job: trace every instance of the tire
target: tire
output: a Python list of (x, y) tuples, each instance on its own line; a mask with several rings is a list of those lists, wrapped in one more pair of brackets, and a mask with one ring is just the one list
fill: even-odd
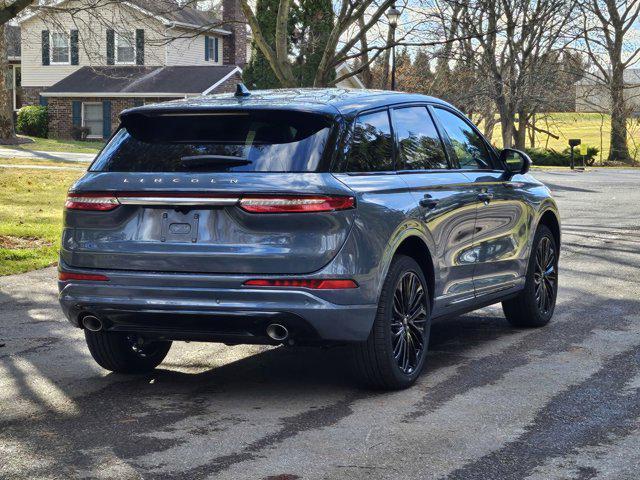
[[(367, 341), (354, 345), (354, 364), (356, 375), (368, 387), (379, 389), (394, 390), (407, 388), (414, 383), (423, 369), (427, 353), (431, 323), (429, 294), (426, 280), (418, 263), (411, 257), (399, 255), (393, 259), (383, 286), (374, 324)], [(409, 307), (409, 312), (421, 312), (413, 321), (409, 321), (395, 306), (393, 302), (403, 303), (398, 289), (402, 281), (415, 282), (417, 295), (421, 292), (421, 297), (416, 296), (413, 305)], [(416, 354), (411, 356), (412, 347), (409, 345), (414, 345)], [(405, 290), (410, 291), (409, 283), (404, 283)], [(406, 307), (400, 307), (404, 311)], [(405, 363), (408, 368), (404, 368)]]
[[(535, 328), (547, 325), (551, 319), (555, 308), (558, 286), (558, 250), (554, 236), (548, 227), (541, 224), (536, 231), (529, 261), (525, 284), (525, 288), (514, 298), (502, 302), (503, 311), (510, 324), (516, 327)], [(551, 258), (540, 256), (547, 246), (550, 250)]]
[(163, 361), (170, 349), (172, 341), (155, 341), (138, 346), (136, 342), (137, 336), (133, 334), (114, 332), (92, 332), (85, 329), (85, 337), (88, 348), (95, 361), (103, 368), (118, 373), (142, 373), (151, 371)]

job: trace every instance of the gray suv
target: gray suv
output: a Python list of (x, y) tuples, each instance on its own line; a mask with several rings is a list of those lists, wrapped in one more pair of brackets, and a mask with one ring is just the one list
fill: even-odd
[(121, 125), (84, 176), (73, 185), (67, 197), (59, 269), (60, 303), (69, 321), (84, 330), (90, 353), (103, 368), (124, 373), (149, 371), (161, 363), (174, 340), (210, 341), (228, 344), (351, 344), (357, 373), (370, 386), (393, 389), (407, 387), (415, 381), (425, 362), (431, 321), (501, 302), (508, 321), (521, 328), (547, 325), (554, 311), (557, 288), (560, 233), (558, 210), (546, 187), (528, 174), (530, 159), (516, 150), (495, 151), (473, 124), (451, 105), (432, 97), (391, 92), (312, 89), (249, 92), (240, 85), (236, 94), (204, 97), (131, 109), (121, 113)]

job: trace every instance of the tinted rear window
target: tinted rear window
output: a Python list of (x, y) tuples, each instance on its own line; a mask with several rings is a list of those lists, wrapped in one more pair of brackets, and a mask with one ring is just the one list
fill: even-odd
[(255, 111), (247, 112), (188, 114), (169, 114), (151, 117), (133, 113), (123, 121), (123, 126), (105, 148), (91, 167), (91, 171), (128, 172), (270, 172), (315, 172), (321, 169), (325, 150), (331, 136), (331, 120), (323, 116), (289, 111)]
[(351, 145), (348, 158), (347, 171), (352, 172), (365, 172), (388, 171), (393, 170), (393, 143), (388, 112), (384, 111), (360, 115), (357, 119), (354, 126)]

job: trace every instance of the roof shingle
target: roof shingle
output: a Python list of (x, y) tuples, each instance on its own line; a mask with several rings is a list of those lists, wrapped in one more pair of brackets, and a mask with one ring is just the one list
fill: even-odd
[(134, 94), (173, 93), (181, 95), (188, 94), (200, 94), (238, 68), (232, 65), (222, 66), (109, 66), (83, 67), (45, 90), (45, 93), (78, 93), (93, 94), (104, 93), (106, 97), (111, 93), (128, 93)]

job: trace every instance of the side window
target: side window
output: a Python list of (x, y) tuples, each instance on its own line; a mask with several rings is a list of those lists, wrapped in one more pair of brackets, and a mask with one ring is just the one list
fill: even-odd
[(401, 163), (398, 169), (411, 170), (444, 169), (448, 167), (442, 142), (426, 107), (406, 107), (392, 110), (393, 123), (398, 139)]
[(436, 115), (447, 133), (449, 137), (460, 167), (463, 169), (492, 169), (491, 157), (484, 141), (473, 129), (468, 123), (457, 115), (441, 108), (435, 108)]
[(388, 113), (387, 110), (359, 116), (355, 123), (348, 157), (347, 172), (365, 172), (388, 171), (393, 170), (392, 146), (393, 144)]

